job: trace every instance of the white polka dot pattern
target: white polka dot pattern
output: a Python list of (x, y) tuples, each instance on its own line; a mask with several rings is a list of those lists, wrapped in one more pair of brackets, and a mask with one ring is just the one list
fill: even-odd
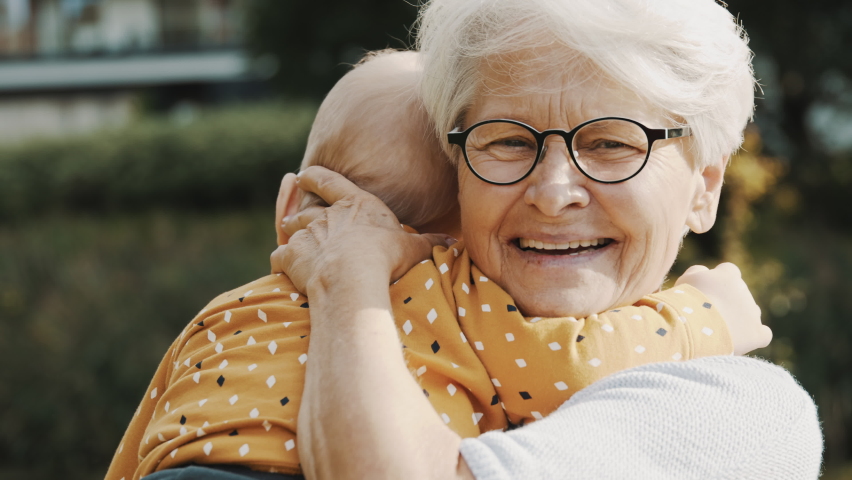
[[(680, 286), (681, 295), (665, 292), (647, 297), (637, 305), (583, 318), (523, 318), (512, 298), (471, 264), (466, 251), (450, 252), (435, 249), (435, 260), (420, 263), (391, 287), (392, 304), (408, 366), (445, 423), (465, 438), (483, 431), (536, 420), (546, 416), (577, 391), (607, 374), (642, 363), (690, 358), (700, 354), (730, 352), (723, 322), (698, 291)], [(139, 430), (129, 438), (143, 439), (140, 444), (120, 447), (106, 480), (113, 480), (189, 463), (249, 464), (264, 471), (299, 473), (295, 431), (307, 356), (309, 328), (309, 300), (294, 290), (286, 276), (269, 276), (218, 297), (184, 330), (161, 365), (128, 431)], [(444, 298), (444, 291), (454, 291), (454, 298)], [(681, 320), (682, 314), (690, 315), (688, 323)]]

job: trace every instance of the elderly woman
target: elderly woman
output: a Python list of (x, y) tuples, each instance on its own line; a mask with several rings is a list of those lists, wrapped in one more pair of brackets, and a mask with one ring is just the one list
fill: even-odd
[[(710, 0), (631, 1), (508, 0), (434, 0), (423, 8), (419, 41), (424, 60), (423, 98), (446, 149), (457, 164), (463, 236), (468, 255), (485, 276), (508, 292), (525, 315), (547, 317), (584, 316), (631, 303), (658, 288), (673, 263), (685, 231), (706, 232), (714, 223), (725, 166), (739, 145), (753, 106), (753, 80), (745, 38), (728, 11)], [(306, 230), (294, 235), (284, 254), (285, 273), (312, 298), (310, 358), (299, 424), (299, 452), (308, 478), (361, 478), (376, 474), (391, 478), (470, 476), (469, 462), (481, 478), (518, 473), (505, 463), (531, 459), (546, 472), (583, 477), (640, 475), (649, 473), (653, 455), (624, 460), (625, 448), (616, 448), (620, 461), (577, 461), (576, 450), (583, 443), (554, 428), (590, 428), (607, 423), (560, 411), (555, 417), (511, 433), (462, 442), (434, 412), (402, 361), (386, 285), (428, 253), (429, 242), (401, 232), (389, 211), (369, 195), (331, 172), (314, 168), (303, 173), (300, 186), (323, 197), (331, 206)], [(817, 475), (821, 445), (812, 405), (790, 379), (769, 366), (717, 361), (717, 366), (653, 366), (609, 379), (574, 403), (620, 400), (609, 388), (626, 375), (642, 411), (642, 385), (667, 391), (659, 376), (684, 379), (683, 371), (717, 370), (696, 394), (713, 397), (715, 389), (741, 388), (745, 402), (767, 402), (778, 415), (758, 416), (748, 404), (731, 416), (752, 419), (749, 428), (784, 433), (770, 439), (777, 448), (757, 459), (728, 461), (735, 453), (760, 451), (739, 432), (712, 444), (713, 455), (672, 447), (671, 451), (693, 457), (670, 459), (673, 479), (706, 457), (721, 463), (718, 470), (705, 466), (697, 476), (721, 474), (724, 478), (800, 478)], [(636, 433), (638, 426), (622, 420), (617, 436), (649, 443), (647, 451), (666, 451), (663, 439)], [(790, 395), (789, 400), (745, 395), (747, 383)], [(674, 404), (664, 404), (675, 421), (687, 421)], [(569, 251), (559, 246), (578, 241), (589, 247)], [(592, 441), (590, 455), (607, 453)], [(589, 469), (589, 463), (606, 463), (610, 469)], [(734, 446), (728, 454), (720, 454), (719, 445)], [(599, 414), (594, 406), (573, 411)], [(800, 432), (798, 445), (789, 432)]]

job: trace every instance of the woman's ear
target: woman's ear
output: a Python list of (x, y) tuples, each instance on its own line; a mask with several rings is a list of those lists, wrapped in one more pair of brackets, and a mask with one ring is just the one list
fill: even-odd
[(287, 173), (282, 179), (276, 203), (275, 224), (278, 245), (284, 245), (288, 243), (290, 237), (284, 231), (282, 226), (284, 217), (296, 214), (299, 210), (301, 195), (296, 183), (296, 175), (293, 173)]
[(718, 162), (704, 167), (697, 173), (700, 177), (695, 194), (691, 210), (687, 218), (686, 225), (692, 231), (696, 233), (706, 233), (714, 224), (716, 219), (724, 175), (730, 156), (725, 156)]

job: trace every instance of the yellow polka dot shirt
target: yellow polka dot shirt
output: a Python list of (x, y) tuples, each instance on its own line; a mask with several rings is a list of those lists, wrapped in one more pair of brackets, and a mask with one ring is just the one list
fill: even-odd
[[(390, 288), (394, 317), (410, 371), (443, 421), (462, 437), (474, 437), (483, 432), (525, 424), (547, 416), (580, 389), (612, 373), (642, 364), (732, 353), (733, 347), (723, 318), (699, 291), (687, 285), (645, 297), (636, 304), (583, 318), (524, 318), (506, 292), (476, 269), (460, 243), (450, 248), (435, 247), (432, 259), (420, 263)], [(181, 333), (163, 359), (118, 448), (107, 475), (107, 480), (137, 479), (155, 471), (190, 464), (232, 464), (270, 472), (299, 473), (296, 423), (303, 386), (310, 330), (308, 301), (284, 275), (270, 275), (213, 299)]]

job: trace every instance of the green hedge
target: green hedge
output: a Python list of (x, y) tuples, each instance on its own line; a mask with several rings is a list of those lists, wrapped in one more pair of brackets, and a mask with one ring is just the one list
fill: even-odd
[(0, 478), (11, 480), (59, 478), (100, 479), (162, 355), (182, 327), (214, 296), (268, 273), (268, 255), (275, 246), (274, 201), (282, 175), (299, 165), (315, 110), (314, 105), (273, 103), (205, 112), (189, 124), (181, 125), (166, 118), (148, 118), (121, 129), (72, 138), (42, 140), (0, 147), (0, 365), (0, 426)]
[(48, 215), (11, 227), (0, 223), (0, 388), (0, 480), (44, 480), (56, 478), (90, 480), (103, 478), (108, 464), (162, 356), (181, 330), (207, 302), (217, 295), (269, 273), (268, 257), (275, 245), (273, 226), (274, 208), (199, 213), (154, 211), (108, 215)]
[(301, 160), (305, 142), (315, 111), (313, 104), (277, 104), (236, 108), (203, 114), (193, 122), (183, 126), (164, 118), (146, 120), (116, 131), (107, 131), (87, 136), (64, 139), (33, 141), (0, 149), (0, 221), (17, 220), (51, 211), (123, 211), (160, 206), (206, 209), (226, 206), (267, 205), (274, 199), (282, 173), (294, 170)]

